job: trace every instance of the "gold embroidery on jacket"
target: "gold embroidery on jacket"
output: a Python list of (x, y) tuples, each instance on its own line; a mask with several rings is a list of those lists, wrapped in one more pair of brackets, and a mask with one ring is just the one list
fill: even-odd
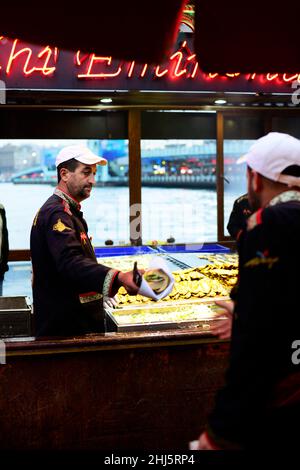
[(267, 265), (267, 266), (270, 270), (276, 262), (277, 263), (279, 260), (279, 258), (277, 257), (273, 258), (269, 257), (270, 258), (264, 257), (256, 257), (252, 259), (245, 263), (244, 267), (254, 267), (263, 264)]
[(41, 209), (39, 209), (36, 214), (33, 222), (33, 226), (36, 226), (40, 210)]
[(57, 223), (53, 226), (53, 230), (55, 231), (62, 232), (65, 230), (72, 230), (72, 228), (66, 226), (61, 220), (62, 219), (58, 219)]

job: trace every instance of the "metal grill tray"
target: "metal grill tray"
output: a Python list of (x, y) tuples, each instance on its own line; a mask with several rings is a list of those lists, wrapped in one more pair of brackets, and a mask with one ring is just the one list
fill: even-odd
[(171, 271), (176, 271), (186, 269), (190, 267), (188, 264), (174, 256), (172, 256), (165, 254), (159, 254), (158, 256), (162, 257), (166, 262)]
[[(210, 332), (211, 324), (225, 318), (217, 312), (218, 309), (212, 300), (197, 300), (199, 301), (183, 299), (182, 301), (172, 302), (157, 303), (153, 305), (144, 305), (123, 307), (119, 309), (106, 309), (107, 318), (107, 331), (128, 332), (132, 331), (147, 330), (175, 329), (198, 328), (206, 332)], [(217, 310), (214, 316), (213, 312), (207, 316), (203, 312), (203, 318), (197, 319), (186, 319), (178, 321), (156, 321), (136, 323), (123, 323), (119, 322), (115, 315), (135, 315), (141, 311), (148, 313), (158, 314), (162, 315), (164, 310), (172, 310), (175, 312), (181, 307), (189, 309), (188, 308), (194, 305), (197, 306), (207, 304), (212, 306)], [(229, 297), (217, 297), (214, 300), (220, 299), (225, 300)]]
[(191, 268), (195, 268), (204, 266), (208, 264), (213, 264), (213, 260), (204, 258), (206, 255), (215, 257), (215, 261), (228, 262), (228, 259), (225, 258), (226, 255), (233, 255), (233, 253), (206, 253), (196, 252), (194, 253), (173, 253), (171, 257), (171, 255), (162, 255), (163, 257), (166, 256), (169, 262), (173, 263), (177, 268), (184, 269)]
[(212, 264), (212, 262), (208, 260), (202, 259), (200, 259), (197, 255), (197, 253), (174, 253), (172, 257), (169, 257), (175, 261), (172, 262), (176, 262), (180, 269), (193, 268), (204, 266), (208, 264)]

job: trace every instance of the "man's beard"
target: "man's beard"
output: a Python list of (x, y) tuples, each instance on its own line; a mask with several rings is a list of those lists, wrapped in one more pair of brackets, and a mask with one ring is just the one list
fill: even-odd
[(92, 190), (92, 186), (86, 185), (83, 187), (79, 189), (70, 184), (67, 184), (67, 188), (70, 195), (78, 201), (80, 202), (90, 197), (91, 191), (86, 191), (88, 187), (89, 188)]
[(250, 207), (252, 210), (254, 212), (261, 208), (261, 202), (259, 196), (250, 188), (248, 188), (248, 199)]
[[(82, 201), (83, 200), (87, 198), (90, 197), (91, 192), (92, 188), (92, 186), (85, 186), (78, 192), (77, 196), (79, 200), (79, 197)], [(90, 189), (90, 191), (87, 191), (87, 189)]]

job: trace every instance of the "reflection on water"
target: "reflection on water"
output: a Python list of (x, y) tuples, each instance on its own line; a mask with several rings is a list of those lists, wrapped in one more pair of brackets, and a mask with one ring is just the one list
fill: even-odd
[[(177, 242), (192, 242), (215, 241), (217, 237), (217, 206), (216, 191), (201, 189), (147, 188), (142, 190), (142, 199), (143, 241), (158, 240), (166, 240), (169, 236), (173, 236)], [(129, 212), (128, 208), (129, 196), (127, 187), (98, 187), (93, 189), (91, 197), (82, 203), (82, 209), (89, 226), (89, 232), (93, 237), (93, 242), (95, 246), (104, 244), (105, 240), (112, 239), (115, 244), (127, 243), (129, 239)], [(0, 187), (0, 202), (5, 206), (8, 224), (10, 249), (29, 249), (30, 232), (33, 219), (38, 209), (53, 192), (54, 187), (46, 185), (15, 185), (11, 183), (2, 183)], [(231, 193), (230, 198), (226, 198), (225, 212), (229, 212), (232, 206), (233, 199), (239, 195)]]
[(9, 262), (9, 271), (5, 274), (3, 286), (3, 296), (11, 296), (18, 295), (25, 296), (29, 298), (29, 302), (31, 305), (32, 301), (31, 274), (31, 262)]

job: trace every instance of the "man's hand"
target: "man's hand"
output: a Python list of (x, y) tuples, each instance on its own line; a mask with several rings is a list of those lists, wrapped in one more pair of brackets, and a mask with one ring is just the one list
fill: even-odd
[(220, 315), (227, 317), (223, 320), (218, 320), (211, 328), (211, 332), (215, 335), (222, 339), (229, 339), (231, 336), (232, 325), (232, 321), (234, 306), (234, 301), (215, 301), (216, 305), (220, 306), (224, 310), (220, 310)]
[[(128, 271), (130, 272), (119, 272), (118, 277), (118, 278), (120, 285), (124, 287), (129, 295), (136, 295), (139, 289), (139, 288), (135, 283), (133, 280), (133, 271)], [(145, 270), (139, 270), (140, 273), (143, 274)]]
[(213, 446), (207, 436), (207, 432), (203, 432), (200, 436), (198, 440), (192, 441), (189, 444), (189, 449), (192, 450), (217, 450), (218, 448)]
[(103, 300), (103, 306), (106, 308), (115, 308), (113, 307), (117, 306), (118, 302), (115, 295), (115, 297), (104, 297)]

